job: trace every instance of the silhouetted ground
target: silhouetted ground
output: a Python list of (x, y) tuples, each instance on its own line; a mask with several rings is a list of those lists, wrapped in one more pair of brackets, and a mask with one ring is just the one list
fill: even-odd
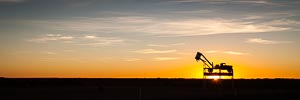
[(209, 79), (205, 80), (201, 79), (133, 79), (119, 79), (87, 78), (0, 78), (0, 100), (194, 100), (217, 99), (226, 99), (245, 100), (256, 99), (289, 99), (300, 100), (300, 79), (238, 79), (232, 80), (228, 79), (218, 80), (217, 81)]

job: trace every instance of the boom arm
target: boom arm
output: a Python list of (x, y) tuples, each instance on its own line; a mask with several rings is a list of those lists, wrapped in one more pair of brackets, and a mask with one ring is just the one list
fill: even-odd
[[(212, 69), (213, 65), (202, 53), (198, 52), (197, 53), (195, 57), (196, 61), (202, 60), (201, 61), (206, 64), (206, 60), (208, 63), (211, 67)], [(201, 57), (202, 55), (205, 60), (201, 59)], [(209, 67), (209, 66), (208, 65), (208, 67)]]

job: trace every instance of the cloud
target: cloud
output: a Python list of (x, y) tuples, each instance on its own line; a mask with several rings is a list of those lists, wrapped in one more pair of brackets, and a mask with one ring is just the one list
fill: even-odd
[(224, 51), (226, 52), (222, 52), (226, 54), (237, 55), (244, 55), (248, 53), (237, 52), (235, 51)]
[(245, 41), (248, 43), (252, 43), (265, 44), (274, 44), (287, 43), (291, 43), (291, 41), (279, 41), (267, 40), (259, 38), (250, 38)]
[(122, 43), (126, 40), (120, 38), (110, 37), (100, 37), (88, 36), (88, 39), (93, 39), (93, 41), (89, 41), (88, 43), (82, 43), (77, 45), (81, 45), (96, 46), (108, 46), (120, 43)]
[(168, 45), (164, 45), (156, 44), (149, 44), (146, 46), (159, 47), (168, 47)]
[(52, 37), (58, 37), (62, 35), (60, 34), (45, 34), (45, 36)]
[(220, 4), (228, 2), (231, 0), (174, 0), (170, 2), (183, 3), (204, 3), (215, 4), (219, 4), (222, 3)]
[(201, 2), (201, 0), (172, 0), (174, 1), (170, 1), (173, 2), (185, 3), (188, 2)]
[(168, 47), (173, 46), (184, 45), (184, 43), (176, 43), (167, 45), (157, 44), (149, 44), (146, 46), (157, 47)]
[(59, 37), (58, 40), (71, 40), (75, 37), (69, 36), (61, 36), (63, 37)]
[(268, 22), (264, 24), (269, 24), (274, 26), (287, 25), (294, 26), (295, 25), (299, 25), (300, 23), (299, 21), (298, 21), (287, 19), (282, 18), (282, 19), (273, 20), (269, 22)]
[(251, 15), (249, 16), (247, 16), (243, 19), (250, 20), (255, 20), (265, 18), (263, 16)]
[(240, 3), (249, 4), (256, 4), (271, 5), (279, 5), (279, 4), (272, 2), (268, 0), (175, 0), (171, 2), (186, 3), (202, 3), (217, 4), (222, 4), (235, 3), (242, 4)]
[(186, 14), (200, 14), (207, 13), (211, 13), (214, 11), (210, 10), (190, 10), (186, 11), (175, 11), (170, 13)]
[(187, 19), (179, 19), (175, 20), (156, 18), (136, 16), (127, 16), (125, 17), (118, 17), (96, 18), (76, 18), (72, 20), (56, 21), (57, 20), (47, 21), (36, 21), (35, 23), (46, 25), (48, 25), (44, 27), (52, 28), (58, 30), (75, 31), (98, 32), (104, 32), (127, 33), (138, 33), (151, 34), (161, 36), (184, 36), (205, 35), (218, 34), (239, 33), (256, 33), (265, 32), (282, 31), (292, 29), (288, 27), (275, 26), (271, 23), (266, 22), (264, 23), (254, 23), (250, 20), (237, 20), (218, 18), (209, 18), (203, 19), (199, 18)]
[(144, 49), (142, 50), (138, 50), (133, 52), (144, 54), (154, 54), (165, 53), (169, 53), (176, 52), (176, 50), (160, 50), (148, 49)]
[(203, 51), (206, 53), (222, 53), (234, 55), (244, 55), (249, 53), (238, 52), (236, 51), (220, 51), (214, 50), (211, 50), (207, 51)]
[(292, 17), (297, 16), (300, 14), (298, 13), (300, 12), (291, 10), (285, 11), (279, 11), (281, 10), (274, 12), (264, 12), (259, 14), (266, 17), (264, 18), (269, 18), (276, 19), (279, 20), (277, 19)]
[(193, 19), (189, 20), (179, 21), (165, 23), (165, 28), (163, 29), (167, 29), (169, 30), (164, 30), (162, 29), (155, 33), (171, 35), (184, 36), (203, 35), (219, 34), (236, 33), (256, 33), (265, 32), (280, 31), (287, 30), (290, 28), (279, 27), (275, 27), (271, 25), (267, 24), (269, 25), (256, 24), (249, 22), (244, 22), (231, 20), (221, 19)]
[(214, 50), (211, 50), (207, 51), (204, 52), (208, 53), (215, 53), (219, 52)]
[(63, 36), (60, 34), (45, 34), (47, 35), (43, 35), (36, 38), (29, 39), (28, 41), (33, 42), (40, 42), (55, 41), (69, 41), (74, 39), (74, 37), (72, 36)]
[(243, 0), (239, 1), (231, 1), (234, 2), (240, 3), (253, 4), (257, 4), (270, 5), (278, 5), (278, 4), (265, 0)]
[(86, 39), (94, 39), (99, 38), (97, 36), (87, 35), (83, 37)]
[(153, 58), (160, 61), (172, 60), (176, 60), (180, 58), (174, 57), (156, 57), (158, 58)]
[(169, 44), (173, 46), (184, 45), (186, 43), (176, 43), (172, 44)]
[(41, 35), (35, 38), (33, 38), (26, 41), (32, 42), (43, 43), (51, 41), (58, 41), (62, 43), (71, 43), (75, 45), (80, 45), (97, 46), (108, 46), (116, 44), (122, 43), (126, 40), (120, 38), (114, 37), (99, 37), (91, 35), (77, 36), (67, 36), (59, 34), (44, 34), (46, 35)]

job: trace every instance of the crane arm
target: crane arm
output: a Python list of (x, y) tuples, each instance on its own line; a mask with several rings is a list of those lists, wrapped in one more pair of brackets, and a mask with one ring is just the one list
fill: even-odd
[[(196, 58), (195, 56), (196, 61), (200, 60), (207, 65), (206, 62), (208, 62), (208, 63), (212, 68), (213, 66), (213, 65), (202, 53), (198, 52), (197, 51)], [(201, 59), (201, 57), (202, 55), (205, 60)]]

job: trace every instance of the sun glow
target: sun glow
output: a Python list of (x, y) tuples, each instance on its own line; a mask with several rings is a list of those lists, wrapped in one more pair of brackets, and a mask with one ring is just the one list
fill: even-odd
[(217, 76), (208, 76), (207, 78), (210, 79), (217, 80), (221, 77)]

